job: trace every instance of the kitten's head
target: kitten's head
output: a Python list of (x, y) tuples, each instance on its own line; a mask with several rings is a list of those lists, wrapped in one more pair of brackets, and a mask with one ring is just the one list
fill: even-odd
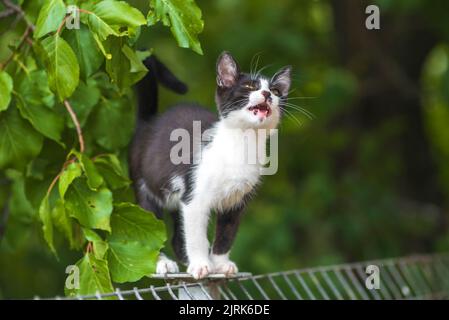
[(282, 68), (271, 78), (265, 77), (259, 74), (250, 74), (241, 72), (238, 65), (232, 56), (227, 52), (223, 52), (219, 57), (217, 63), (217, 88), (215, 97), (220, 117), (228, 124), (233, 127), (246, 129), (249, 128), (260, 128), (271, 129), (276, 128), (280, 120), (281, 110), (280, 106), (286, 101), (291, 82), (291, 66)]

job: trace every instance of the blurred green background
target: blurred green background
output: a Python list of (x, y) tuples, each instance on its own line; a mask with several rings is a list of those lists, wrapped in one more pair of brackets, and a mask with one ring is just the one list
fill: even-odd
[[(178, 48), (166, 28), (159, 26), (143, 31), (139, 46), (152, 49), (191, 89), (184, 98), (161, 88), (161, 110), (178, 101), (196, 101), (214, 110), (215, 61), (220, 51), (227, 50), (234, 55), (243, 70), (249, 70), (252, 61), (259, 59), (259, 67), (268, 65), (264, 72), (270, 75), (283, 65), (291, 64), (294, 69), (292, 102), (314, 114), (315, 120), (309, 120), (305, 115), (295, 111), (295, 119), (285, 118), (280, 128), (279, 141), (279, 171), (275, 176), (266, 176), (259, 192), (248, 208), (231, 255), (241, 270), (259, 273), (350, 261), (443, 251), (449, 248), (449, 200), (449, 2), (444, 0), (380, 0), (376, 1), (348, 0), (279, 0), (275, 1), (197, 0), (206, 25), (200, 38), (204, 52), (202, 57), (188, 50)], [(65, 267), (79, 259), (77, 254), (62, 251), (59, 262), (45, 249), (38, 224), (34, 228), (18, 235), (13, 247), (2, 244), (0, 248), (0, 298), (63, 295)], [(368, 31), (365, 27), (365, 6), (375, 3), (381, 8), (381, 29)], [(147, 8), (147, 1), (129, 1), (138, 7)], [(147, 285), (150, 280), (146, 279), (136, 285)]]

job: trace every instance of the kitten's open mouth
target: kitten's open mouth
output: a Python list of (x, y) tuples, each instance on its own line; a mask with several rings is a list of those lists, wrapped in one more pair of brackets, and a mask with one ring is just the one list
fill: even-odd
[(249, 111), (253, 112), (254, 115), (262, 116), (266, 117), (270, 116), (272, 111), (271, 110), (270, 106), (266, 103), (265, 102), (260, 104), (259, 104), (248, 108)]

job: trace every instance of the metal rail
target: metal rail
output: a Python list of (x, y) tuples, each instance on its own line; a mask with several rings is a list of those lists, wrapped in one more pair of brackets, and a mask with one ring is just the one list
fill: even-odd
[(154, 280), (162, 281), (164, 285), (152, 286), (145, 288), (134, 288), (130, 290), (122, 290), (118, 288), (113, 292), (105, 294), (96, 294), (71, 298), (56, 297), (56, 299), (123, 299), (182, 300), (209, 300), (214, 299), (237, 300), (273, 300), (285, 299), (306, 300), (392, 300), (415, 299), (449, 299), (449, 254), (435, 254), (433, 255), (418, 255), (401, 258), (387, 259), (278, 272), (254, 276), (248, 273), (240, 273), (233, 277), (228, 278), (223, 275), (213, 275), (199, 282), (195, 282), (188, 274), (183, 273), (164, 276), (154, 275)]

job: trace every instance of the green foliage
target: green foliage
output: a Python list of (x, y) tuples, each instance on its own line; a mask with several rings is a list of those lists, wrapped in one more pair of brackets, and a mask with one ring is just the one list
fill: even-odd
[(105, 0), (107, 1), (102, 1), (96, 4), (93, 10), (96, 16), (97, 16), (108, 25), (118, 28), (125, 26), (129, 28), (133, 28), (146, 24), (145, 18), (141, 12), (138, 9), (134, 8), (124, 1)]
[(45, 62), (48, 72), (50, 89), (57, 94), (61, 102), (68, 97), (70, 97), (78, 85), (79, 81), (79, 67), (77, 57), (67, 42), (57, 34), (54, 36), (48, 37), (43, 40), (41, 44), (45, 53)]
[(162, 247), (166, 239), (165, 228), (163, 222), (150, 215), (138, 206), (127, 203), (117, 204), (111, 219), (111, 226), (114, 231), (107, 239), (110, 247), (108, 257), (113, 281), (120, 283), (130, 281), (135, 281), (146, 275), (154, 272), (157, 259), (157, 254)]
[[(137, 51), (135, 47), (142, 28), (147, 27), (147, 20), (141, 10), (124, 1), (106, 0), (100, 1), (26, 0), (19, 3), (26, 13), (14, 32), (19, 42), (11, 45), (8, 50), (9, 56), (0, 67), (0, 182), (8, 181), (7, 188), (0, 190), (0, 207), (7, 206), (10, 213), (5, 241), (13, 248), (20, 244), (12, 238), (14, 234), (26, 234), (23, 230), (32, 228), (37, 224), (41, 225), (39, 233), (52, 253), (59, 259), (66, 256), (69, 248), (77, 252), (80, 272), (80, 289), (65, 289), (67, 295), (113, 291), (113, 282), (134, 282), (153, 272), (159, 252), (166, 240), (165, 225), (152, 214), (133, 204), (131, 182), (127, 175), (126, 150), (134, 128), (134, 110), (132, 86), (148, 73), (142, 60), (149, 55), (149, 51)], [(66, 4), (79, 4), (80, 29), (70, 29), (66, 23), (71, 17), (66, 15)], [(196, 3), (191, 1), (181, 7), (177, 6), (176, 15), (195, 12), (195, 24), (203, 26)], [(186, 46), (184, 41), (180, 45), (201, 52), (196, 34), (200, 31), (197, 27), (194, 36)], [(165, 14), (165, 8), (156, 9), (147, 5), (146, 11), (161, 16)]]
[(2, 92), (2, 96), (0, 98), (0, 111), (6, 110), (10, 102), (11, 98), (11, 93), (13, 86), (13, 82), (10, 76), (6, 72), (2, 71), (0, 71), (0, 91)]
[(34, 32), (34, 38), (38, 39), (48, 34), (48, 33), (56, 31), (61, 23), (66, 13), (66, 9), (63, 0), (50, 0), (45, 2), (42, 8), (39, 12), (38, 18), (36, 22), (36, 28)]
[(56, 255), (56, 250), (54, 246), (54, 239), (53, 224), (51, 214), (51, 209), (50, 204), (49, 197), (47, 194), (42, 201), (42, 202), (39, 208), (39, 216), (42, 222), (43, 226), (42, 228), (44, 237), (48, 245), (52, 252)]
[[(12, 80), (12, 90), (4, 90), (3, 75), (0, 85), (0, 207), (8, 203), (10, 214), (0, 246), (0, 298), (46, 297), (61, 294), (65, 278), (65, 267), (70, 264), (82, 265), (82, 285), (79, 291), (65, 292), (71, 294), (111, 290), (110, 283), (127, 277), (135, 279), (150, 270), (154, 256), (148, 248), (140, 248), (136, 237), (125, 253), (122, 249), (128, 239), (115, 235), (116, 213), (132, 212), (133, 194), (127, 174), (126, 149), (134, 124), (134, 101), (128, 86), (146, 70), (139, 70), (139, 61), (150, 53), (134, 49), (151, 47), (180, 79), (189, 80), (189, 95), (183, 98), (163, 90), (159, 96), (161, 110), (180, 100), (195, 101), (214, 110), (215, 68), (216, 57), (223, 50), (231, 51), (244, 71), (269, 65), (262, 73), (269, 76), (284, 64), (293, 64), (292, 102), (316, 115), (314, 121), (289, 108), (302, 125), (289, 116), (283, 117), (279, 133), (279, 172), (266, 178), (246, 211), (231, 256), (242, 271), (260, 273), (327, 264), (379, 258), (448, 249), (449, 141), (449, 0), (374, 0), (381, 10), (381, 31), (365, 31), (363, 21), (364, 1), (345, 1), (348, 10), (339, 10), (339, 1), (281, 0), (277, 1), (235, 0), (198, 1), (206, 26), (201, 34), (202, 56), (177, 48), (176, 43), (192, 48), (197, 47), (195, 30), (201, 30), (200, 12), (191, 1), (126, 1), (129, 5), (138, 9), (148, 21), (136, 27), (110, 20), (94, 7), (103, 1), (67, 0), (64, 4), (77, 3), (82, 7), (80, 30), (61, 29), (60, 37), (68, 43), (76, 57), (80, 72), (79, 84), (68, 100), (83, 130), (86, 154), (103, 180), (93, 191), (88, 185), (87, 192), (109, 189), (112, 193), (113, 207), (109, 223), (112, 232), (84, 227), (66, 208), (66, 197), (75, 183), (87, 184), (87, 175), (75, 150), (80, 151), (74, 122), (57, 95), (48, 85), (49, 72), (45, 66), (46, 53), (39, 44), (43, 40), (54, 35), (64, 17), (50, 21), (53, 30), (35, 41), (32, 48), (27, 41), (18, 49), (25, 25), (22, 19), (13, 29), (14, 16), (1, 20), (0, 62), (4, 63), (16, 52), (6, 67), (0, 67)], [(28, 109), (38, 104), (65, 120), (59, 143), (40, 132), (37, 125), (21, 115), (18, 94)], [(43, 215), (53, 225), (53, 241), (58, 259), (47, 249), (38, 210), (52, 180), (66, 170), (49, 194), (50, 215)], [(35, 23), (46, 0), (19, 0), (29, 22)], [(395, 87), (410, 78), (414, 86), (409, 98), (398, 102), (399, 90)], [(143, 278), (137, 283), (122, 283), (120, 287), (148, 286), (148, 280)], [(429, 150), (435, 165), (419, 162)], [(138, 250), (144, 252), (146, 259), (133, 255)], [(168, 39), (171, 32), (185, 40)], [(106, 265), (110, 272), (93, 273), (93, 269), (104, 270)], [(156, 248), (161, 240), (147, 240)], [(111, 66), (113, 58), (124, 66)], [(351, 27), (343, 32), (340, 28), (343, 23)], [(128, 214), (140, 222), (140, 214)], [(356, 50), (353, 45), (370, 43)], [(421, 99), (421, 108), (411, 106)], [(139, 268), (127, 269), (134, 261)], [(183, 15), (175, 13), (186, 5)], [(125, 46), (137, 55), (137, 61)], [(422, 83), (413, 78), (422, 75)], [(127, 224), (118, 228), (133, 228)]]
[(84, 295), (91, 294), (96, 292), (103, 293), (112, 292), (113, 288), (109, 272), (108, 264), (106, 260), (99, 258), (94, 254), (89, 252), (75, 264), (79, 269), (80, 276), (79, 281), (80, 289), (69, 289), (65, 288), (65, 292), (67, 296)]
[(80, 29), (68, 30), (63, 33), (67, 33), (66, 39), (70, 46), (74, 51), (76, 55), (80, 70), (80, 74), (83, 80), (87, 81), (89, 77), (97, 71), (103, 63), (104, 57), (99, 49), (92, 33), (87, 26), (81, 24)]
[[(376, 65), (385, 58), (370, 52), (371, 44), (364, 50), (354, 50), (353, 43), (360, 36), (388, 35), (395, 38), (395, 47), (391, 47), (385, 38), (379, 50), (393, 59), (403, 75), (411, 75), (404, 67), (416, 64), (414, 74), (420, 74), (418, 62), (420, 43), (413, 45), (407, 40), (416, 36), (425, 44), (430, 38), (416, 33), (416, 26), (428, 31), (433, 39), (446, 47), (449, 40), (447, 0), (436, 0), (436, 4), (421, 0), (377, 0), (381, 11), (381, 33), (366, 31), (358, 15), (346, 14), (337, 1), (281, 0), (274, 4), (264, 1), (223, 1), (200, 2), (206, 25), (200, 41), (206, 56), (201, 59), (194, 55), (173, 50), (164, 43), (165, 33), (142, 35), (146, 41), (155, 41), (166, 52), (164, 62), (174, 69), (181, 79), (189, 79), (194, 75), (188, 98), (214, 109), (214, 67), (217, 55), (223, 50), (230, 50), (243, 70), (266, 67), (262, 73), (269, 76), (284, 64), (293, 64), (292, 102), (316, 115), (313, 121), (293, 109), (288, 109), (301, 123), (288, 116), (283, 117), (279, 132), (279, 169), (276, 175), (265, 178), (255, 198), (251, 201), (243, 219), (231, 255), (241, 269), (255, 273), (268, 272), (318, 265), (449, 249), (449, 240), (447, 228), (449, 183), (448, 146), (449, 121), (446, 72), (448, 59), (441, 48), (426, 59), (435, 60), (437, 75), (423, 87), (416, 81), (414, 89), (427, 100), (416, 115), (409, 105), (414, 98), (403, 104), (393, 102), (399, 94), (390, 82), (377, 78), (382, 72)], [(428, 131), (419, 139), (432, 148), (437, 167), (435, 172), (431, 166), (410, 166), (416, 159), (420, 159), (427, 151), (419, 141), (409, 143), (410, 155), (404, 155), (404, 147), (422, 120)], [(440, 188), (429, 192), (436, 197), (442, 192), (440, 202), (425, 198), (419, 191), (411, 195), (410, 190), (426, 190), (432, 187), (426, 182), (410, 178), (420, 173), (442, 182)], [(162, 93), (160, 106), (167, 106), (180, 100), (177, 96)], [(354, 10), (363, 14), (365, 2), (347, 1)], [(352, 27), (343, 31), (336, 28), (343, 23)], [(435, 103), (429, 105), (436, 97), (439, 106)]]
[(0, 113), (0, 167), (3, 168), (11, 167), (18, 168), (22, 167), (38, 154), (41, 149), (43, 141), (43, 136), (33, 129), (30, 123), (20, 117), (18, 110), (14, 108), (8, 110)]
[(201, 18), (201, 11), (195, 4), (194, 0), (151, 0), (150, 5), (151, 9), (147, 17), (149, 26), (153, 25), (159, 21), (161, 21), (165, 26), (169, 26), (173, 34), (177, 41), (179, 46), (187, 48), (191, 48), (197, 53), (202, 54), (202, 50), (199, 42), (197, 36), (203, 29), (203, 22)]
[(449, 118), (449, 49), (447, 45), (440, 45), (434, 49), (430, 55), (424, 70), (423, 80), (426, 91), (424, 102), (426, 106), (425, 112), (426, 120), (426, 126), (432, 143), (433, 151), (436, 154), (441, 172), (440, 183), (444, 186), (445, 194), (449, 197), (449, 168), (447, 164), (449, 160), (449, 132), (448, 128)]

